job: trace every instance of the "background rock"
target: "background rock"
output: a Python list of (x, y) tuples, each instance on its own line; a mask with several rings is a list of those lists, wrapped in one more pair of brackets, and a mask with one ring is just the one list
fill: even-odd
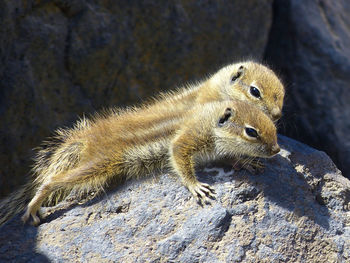
[(350, 33), (350, 2), (346, 0), (335, 1), (321, 0), (308, 0), (304, 1), (296, 0), (274, 0), (274, 17), (266, 52), (265, 59), (279, 69), (285, 78), (287, 86), (287, 99), (281, 132), (327, 152), (344, 174), (350, 179)]
[(285, 80), (287, 88), (287, 97), (281, 132), (327, 152), (346, 176), (350, 178), (350, 90), (349, 86), (350, 66), (350, 1), (305, 0), (223, 1), (143, 1), (41, 0), (14, 1), (4, 0), (0, 5), (0, 197), (9, 193), (25, 180), (29, 172), (34, 148), (57, 127), (70, 126), (80, 116), (111, 106), (119, 106), (136, 103), (163, 90), (170, 89), (189, 81), (196, 81), (227, 63), (249, 57), (259, 59), (263, 58), (277, 70)]
[(261, 59), (265, 48), (272, 19), (272, 0), (226, 1), (153, 1), (51, 0), (31, 0), (23, 1), (3, 0), (0, 4), (0, 144), (0, 196), (7, 194), (23, 181), (29, 171), (30, 160), (33, 155), (32, 148), (37, 146), (58, 127), (69, 126), (80, 116), (91, 113), (104, 107), (136, 103), (143, 99), (154, 95), (161, 90), (171, 89), (188, 81), (196, 81), (227, 63), (249, 57)]
[(85, 262), (328, 262), (350, 262), (350, 214), (349, 210), (350, 190), (350, 181), (343, 177), (327, 155), (281, 135), (279, 139), (282, 149), (279, 155), (266, 161), (266, 168), (263, 174), (253, 175), (244, 170), (237, 172), (232, 171), (230, 167), (219, 167), (211, 166), (197, 171), (201, 181), (211, 184), (217, 192), (217, 200), (203, 207), (199, 206), (177, 179), (168, 175), (136, 182), (132, 181), (99, 199), (95, 199), (81, 206), (72, 206), (65, 210), (69, 203), (49, 209), (42, 209), (47, 219), (37, 228), (21, 224), (18, 216), (0, 228), (0, 262), (60, 262), (64, 261)]

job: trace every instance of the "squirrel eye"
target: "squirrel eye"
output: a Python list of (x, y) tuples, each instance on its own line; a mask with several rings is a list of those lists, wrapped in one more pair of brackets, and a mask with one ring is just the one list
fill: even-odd
[(257, 98), (261, 98), (261, 95), (259, 89), (254, 86), (250, 86), (250, 91), (251, 95)]
[(245, 131), (248, 136), (251, 137), (257, 138), (258, 136), (258, 134), (256, 130), (252, 128), (245, 128)]

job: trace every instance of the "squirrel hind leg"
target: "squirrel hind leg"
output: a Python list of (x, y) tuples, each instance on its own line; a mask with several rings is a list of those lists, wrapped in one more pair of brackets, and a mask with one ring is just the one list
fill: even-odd
[(89, 163), (65, 172), (63, 173), (57, 174), (47, 179), (47, 182), (43, 183), (38, 189), (35, 195), (29, 203), (25, 213), (22, 217), (22, 221), (25, 222), (29, 219), (30, 215), (32, 217), (34, 226), (40, 224), (40, 218), (36, 215), (41, 206), (43, 202), (50, 194), (59, 189), (71, 189), (75, 187), (75, 186), (84, 185), (84, 187), (89, 186), (89, 181), (94, 175), (94, 171), (95, 170), (91, 169), (93, 164)]
[(46, 183), (39, 187), (38, 191), (28, 205), (25, 213), (21, 218), (24, 224), (31, 216), (33, 220), (32, 224), (36, 226), (39, 225), (40, 221), (39, 216), (38, 218), (37, 213), (40, 208), (42, 203), (49, 195), (52, 191), (52, 188), (50, 183)]

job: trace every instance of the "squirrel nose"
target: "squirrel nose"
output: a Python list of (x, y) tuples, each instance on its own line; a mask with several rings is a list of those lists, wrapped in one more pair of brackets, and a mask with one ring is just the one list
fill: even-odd
[(275, 119), (275, 121), (281, 118), (282, 117), (282, 113), (280, 109), (278, 108), (274, 108), (273, 110), (272, 108), (271, 114), (274, 121)]
[(272, 154), (277, 154), (280, 150), (280, 148), (278, 144), (276, 144), (272, 146), (271, 150)]

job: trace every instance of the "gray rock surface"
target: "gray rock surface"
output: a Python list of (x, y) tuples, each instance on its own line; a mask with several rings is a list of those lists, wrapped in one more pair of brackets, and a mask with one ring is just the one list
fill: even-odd
[(287, 88), (287, 99), (283, 119), (284, 123), (282, 133), (297, 139), (326, 152), (343, 172), (344, 176), (350, 178), (350, 60), (350, 1), (346, 0), (333, 1), (323, 0), (316, 1), (312, 0), (274, 0), (274, 19), (266, 52), (265, 59), (279, 69), (286, 80)]
[(71, 124), (80, 116), (111, 106), (119, 106), (138, 102), (146, 97), (153, 96), (162, 90), (170, 89), (189, 81), (196, 81), (215, 71), (225, 64), (248, 57), (261, 59), (265, 48), (272, 19), (272, 0), (228, 1), (152, 1), (52, 0), (32, 0), (24, 1), (2, 0), (0, 4), (0, 190), (0, 196), (11, 193), (26, 178), (33, 154), (31, 149), (37, 146), (58, 127)]
[(199, 206), (177, 179), (169, 175), (137, 181), (131, 181), (100, 198), (96, 198), (83, 205), (63, 209), (65, 203), (58, 207), (42, 209), (47, 216), (43, 223), (37, 228), (28, 225), (22, 226), (18, 216), (0, 228), (0, 262), (7, 262), (212, 262), (350, 262), (350, 181), (342, 176), (340, 172), (326, 154), (283, 136), (279, 136), (279, 140), (282, 150), (278, 156), (265, 161), (266, 169), (262, 174), (253, 175), (244, 170), (234, 171), (228, 166), (209, 166), (197, 171), (199, 179), (212, 185), (217, 193), (217, 198), (212, 204), (203, 207)]

